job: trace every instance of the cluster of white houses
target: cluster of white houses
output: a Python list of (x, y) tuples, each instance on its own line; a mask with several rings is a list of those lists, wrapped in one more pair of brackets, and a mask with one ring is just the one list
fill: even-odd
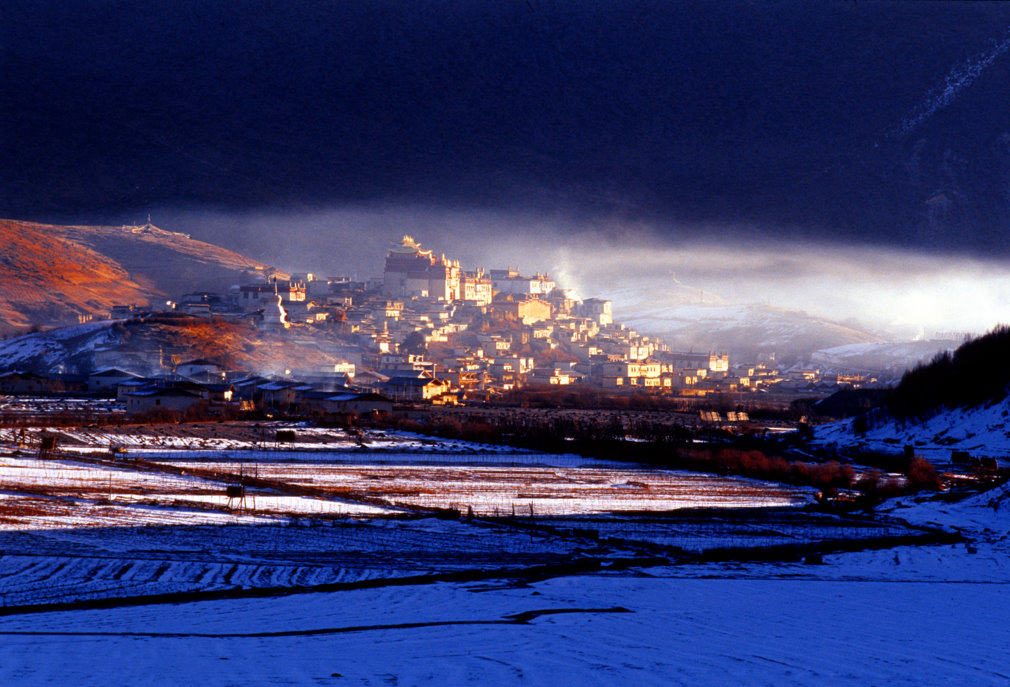
[[(320, 384), (321, 370), (299, 370), (290, 375), (299, 379), (266, 380), (220, 368), (210, 361), (169, 364), (164, 351), (115, 345), (94, 351), (95, 381), (104, 367), (115, 366), (155, 381), (124, 380), (116, 386), (134, 413), (161, 405), (181, 406), (198, 396), (205, 402), (224, 402), (216, 385), (231, 384), (235, 402), (276, 401), (336, 408), (338, 395), (371, 394), (388, 402), (453, 401), (481, 397), (529, 384), (587, 384), (616, 392), (630, 390), (691, 395), (791, 386), (793, 390), (814, 389), (825, 384), (816, 371), (794, 371), (787, 375), (767, 366), (733, 367), (726, 353), (682, 353), (671, 351), (661, 342), (615, 323), (609, 299), (572, 299), (546, 274), (524, 276), (515, 268), (466, 271), (454, 260), (425, 249), (409, 235), (389, 247), (382, 277), (361, 282), (346, 278), (317, 279), (310, 273), (237, 286), (230, 294), (191, 293), (180, 298), (173, 309), (192, 315), (210, 314), (256, 319), (265, 331), (310, 341), (334, 361)], [(112, 315), (126, 318), (136, 313), (134, 308), (121, 306)]]

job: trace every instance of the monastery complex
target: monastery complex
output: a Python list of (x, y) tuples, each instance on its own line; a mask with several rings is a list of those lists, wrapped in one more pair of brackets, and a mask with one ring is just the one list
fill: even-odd
[[(803, 369), (783, 373), (768, 364), (732, 365), (726, 353), (672, 351), (657, 338), (640, 334), (615, 321), (611, 300), (600, 298), (574, 299), (547, 274), (524, 275), (517, 267), (467, 270), (458, 260), (422, 247), (412, 236), (404, 236), (388, 248), (381, 276), (360, 282), (343, 276), (321, 279), (312, 274), (276, 275), (265, 281), (235, 286), (229, 294), (187, 293), (166, 307), (188, 315), (249, 320), (270, 340), (287, 338), (314, 348), (333, 361), (324, 369), (287, 370), (281, 377), (264, 378), (249, 370), (230, 370), (215, 360), (181, 360), (185, 352), (114, 345), (94, 350), (94, 371), (85, 383), (113, 391), (137, 414), (168, 405), (181, 410), (194, 403), (258, 403), (268, 407), (315, 407), (325, 412), (359, 411), (383, 403), (457, 403), (483, 400), (528, 385), (584, 385), (612, 394), (629, 392), (689, 396), (765, 390), (802, 391), (823, 383), (858, 385), (862, 379), (824, 380)], [(11, 388), (44, 384), (44, 380), (12, 378), (0, 381), (0, 391)], [(112, 320), (143, 316), (134, 306), (120, 305), (110, 313)]]

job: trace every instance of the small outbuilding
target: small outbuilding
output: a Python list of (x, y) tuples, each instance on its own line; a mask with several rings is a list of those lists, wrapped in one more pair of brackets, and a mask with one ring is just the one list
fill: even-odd
[(131, 415), (137, 415), (161, 409), (183, 412), (197, 406), (204, 401), (200, 394), (177, 388), (153, 388), (137, 391), (127, 396), (127, 413)]
[(324, 400), (324, 409), (329, 413), (352, 413), (365, 414), (374, 412), (391, 413), (394, 404), (393, 400), (379, 394), (371, 393), (344, 393), (331, 396)]
[(87, 389), (90, 392), (107, 392), (114, 393), (119, 385), (126, 381), (142, 379), (141, 376), (115, 367), (108, 367), (94, 371), (88, 376)]

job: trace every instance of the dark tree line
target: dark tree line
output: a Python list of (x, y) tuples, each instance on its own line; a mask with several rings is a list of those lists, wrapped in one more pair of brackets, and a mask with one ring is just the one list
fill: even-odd
[(1005, 398), (1010, 380), (1010, 326), (1001, 325), (981, 337), (966, 342), (953, 352), (941, 352), (927, 364), (921, 364), (904, 374), (900, 382), (888, 397), (886, 404), (891, 414), (899, 419), (928, 417), (943, 407), (969, 407)]

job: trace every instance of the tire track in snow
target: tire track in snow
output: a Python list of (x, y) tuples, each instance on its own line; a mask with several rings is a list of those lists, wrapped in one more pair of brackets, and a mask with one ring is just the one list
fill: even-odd
[(621, 606), (604, 608), (558, 608), (533, 610), (507, 615), (499, 619), (475, 620), (422, 621), (406, 623), (395, 623), (267, 632), (235, 633), (197, 633), (141, 632), (65, 631), (0, 631), (0, 636), (59, 636), (82, 637), (132, 637), (155, 638), (205, 638), (209, 639), (246, 638), (301, 637), (373, 631), (469, 625), (529, 625), (533, 621), (543, 616), (567, 614), (626, 613), (635, 612)]

